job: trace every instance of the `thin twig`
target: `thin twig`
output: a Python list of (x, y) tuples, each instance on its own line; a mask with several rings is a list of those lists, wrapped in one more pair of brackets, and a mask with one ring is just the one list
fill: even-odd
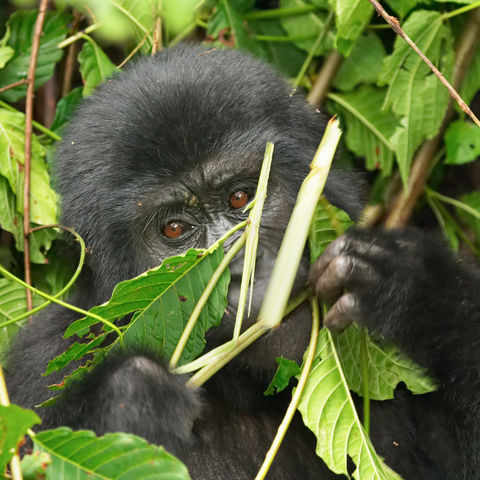
[(151, 30), (148, 30), (145, 34), (141, 41), (140, 41), (130, 53), (116, 68), (121, 69), (138, 51), (143, 45), (151, 32)]
[(0, 93), (2, 93), (12, 88), (14, 88), (18, 86), (24, 85), (28, 83), (28, 80), (24, 78), (14, 83), (8, 85), (4, 87), (0, 88)]
[(63, 41), (58, 44), (58, 48), (63, 48), (75, 42), (83, 37), (83, 35), (86, 35), (94, 31), (100, 27), (100, 23), (95, 23), (69, 37)]
[[(408, 193), (402, 189), (393, 202), (385, 224), (387, 228), (401, 227), (407, 223), (411, 216), (418, 199), (423, 192), (430, 172), (430, 166), (435, 157), (437, 151), (443, 140), (443, 135), (454, 113), (451, 101), (438, 135), (434, 139), (426, 141), (418, 151), (413, 162), (408, 181)], [(480, 9), (473, 12), (464, 28), (456, 49), (456, 58), (453, 79), (453, 83), (456, 88), (460, 87), (467, 72), (480, 38)]]
[(314, 106), (318, 106), (322, 104), (338, 69), (343, 61), (343, 56), (335, 50), (332, 50), (325, 60), (310, 92), (307, 97), (307, 101)]
[[(48, 0), (41, 0), (35, 25), (29, 67), (27, 77), (27, 89), (25, 115), (25, 137), (24, 182), (24, 216), (23, 220), (24, 242), (24, 268), (25, 282), (31, 286), (30, 254), (29, 247), (30, 221), (30, 183), (31, 161), (31, 148), (32, 130), (35, 76), (35, 72), (40, 42), (43, 26), (48, 4)], [(33, 306), (32, 293), (27, 288), (26, 292), (27, 304), (27, 310), (31, 310)]]
[(152, 56), (156, 54), (156, 52), (162, 50), (163, 46), (162, 35), (162, 18), (159, 13), (162, 8), (162, 4), (161, 0), (159, 0), (158, 5), (158, 11), (155, 18), (154, 32), (153, 33)]
[[(62, 98), (69, 93), (71, 89), (73, 72), (74, 67), (76, 58), (76, 42), (70, 44), (67, 55), (65, 63), (63, 83), (62, 88)], [(81, 16), (80, 12), (75, 12), (73, 24), (71, 32), (74, 34), (76, 33)]]
[(442, 84), (447, 88), (451, 96), (456, 100), (460, 107), (473, 121), (476, 125), (480, 127), (480, 121), (471, 110), (461, 97), (453, 86), (448, 82), (440, 71), (436, 67), (423, 53), (404, 31), (400, 26), (398, 19), (389, 15), (377, 0), (369, 0), (376, 10), (390, 25), (395, 32), (407, 42), (407, 43), (427, 65), (439, 79)]

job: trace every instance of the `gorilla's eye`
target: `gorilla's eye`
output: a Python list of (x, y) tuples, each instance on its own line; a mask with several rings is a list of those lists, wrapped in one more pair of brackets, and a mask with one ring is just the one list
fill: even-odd
[(231, 194), (229, 198), (229, 202), (231, 207), (235, 209), (243, 208), (247, 205), (249, 198), (248, 194), (245, 191), (239, 190)]
[(163, 226), (163, 230), (162, 231), (164, 235), (168, 238), (175, 239), (186, 233), (186, 232), (193, 227), (184, 222), (176, 221), (172, 221)]

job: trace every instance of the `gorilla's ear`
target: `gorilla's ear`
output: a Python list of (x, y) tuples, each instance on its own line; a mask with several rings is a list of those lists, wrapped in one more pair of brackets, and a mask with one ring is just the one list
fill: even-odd
[(364, 173), (356, 170), (338, 170), (331, 169), (325, 188), (325, 195), (330, 202), (348, 213), (352, 220), (358, 221), (362, 211), (368, 199), (368, 194), (367, 181)]

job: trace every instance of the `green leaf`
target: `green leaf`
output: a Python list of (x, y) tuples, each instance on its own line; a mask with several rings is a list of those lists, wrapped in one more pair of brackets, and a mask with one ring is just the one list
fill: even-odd
[(118, 71), (117, 67), (112, 63), (108, 57), (98, 45), (91, 39), (85, 43), (78, 57), (78, 60), (80, 64), (80, 71), (84, 82), (83, 93), (84, 96), (91, 94), (98, 85), (103, 82), (116, 71)]
[(21, 461), (21, 468), (24, 480), (45, 480), (45, 472), (48, 466), (51, 462), (51, 456), (45, 452), (36, 451), (35, 453), (30, 454), (23, 457)]
[(58, 480), (107, 480), (111, 479), (134, 480), (152, 479), (179, 480), (190, 480), (187, 469), (176, 457), (165, 451), (163, 447), (148, 444), (145, 440), (130, 434), (116, 433), (97, 438), (92, 431), (74, 431), (62, 426), (62, 428), (40, 432), (33, 437), (35, 452), (45, 452), (49, 454), (51, 461), (46, 470), (46, 478)]
[[(392, 344), (384, 342), (375, 342), (368, 336), (367, 345), (369, 395), (372, 400), (385, 400), (394, 398), (394, 389), (402, 381), (413, 394), (422, 394), (434, 391), (436, 387), (435, 383), (427, 376), (425, 371), (402, 353)], [(363, 395), (363, 379), (359, 364), (361, 345), (361, 333), (357, 324), (353, 324), (342, 333), (334, 337), (335, 344), (349, 388), (360, 395)]]
[(328, 245), (345, 231), (350, 226), (354, 224), (347, 213), (332, 205), (322, 196), (318, 204), (310, 229), (309, 235), (310, 259), (312, 263), (318, 258)]
[[(477, 46), (475, 51), (473, 55), (473, 59), (471, 64), (469, 68), (466, 73), (465, 77), (460, 90), (460, 94), (464, 101), (469, 105), (473, 99), (475, 95), (480, 89), (480, 47)], [(456, 107), (458, 111), (462, 111), (456, 102), (454, 102)]]
[(57, 103), (56, 108), (54, 119), (49, 129), (59, 134), (61, 134), (64, 127), (69, 122), (72, 115), (75, 109), (79, 104), (83, 97), (81, 87), (78, 87), (72, 90)]
[(1, 46), (0, 49), (0, 69), (4, 67), (8, 61), (12, 58), (15, 52), (11, 47), (7, 46)]
[[(123, 338), (127, 347), (148, 349), (166, 357), (171, 356), (192, 311), (215, 269), (223, 257), (223, 248), (217, 248), (213, 253), (205, 255), (205, 251), (191, 249), (184, 255), (165, 259), (161, 266), (151, 270), (131, 280), (122, 282), (115, 287), (110, 301), (103, 305), (92, 308), (91, 312), (111, 321), (122, 318), (134, 312), (134, 316), (126, 328)], [(227, 305), (227, 290), (230, 277), (228, 269), (222, 276), (208, 300), (185, 347), (179, 365), (192, 360), (201, 353), (205, 345), (205, 333), (207, 329), (220, 323)], [(113, 347), (117, 348), (118, 339), (106, 347), (97, 349), (110, 329), (104, 326), (104, 332), (90, 339), (89, 343), (75, 343), (64, 353), (51, 360), (47, 369), (47, 374), (62, 369), (72, 361), (81, 359), (87, 354), (95, 352), (95, 361), (88, 365), (89, 368), (98, 363)], [(67, 330), (64, 336), (85, 335), (97, 321), (88, 316), (72, 323)], [(65, 379), (67, 383), (84, 374), (89, 369), (81, 368)]]
[[(260, 55), (274, 65), (285, 74), (291, 77), (295, 77), (298, 73), (305, 59), (305, 54), (294, 45), (293, 42), (263, 41), (258, 41)], [(281, 37), (288, 38), (286, 32), (282, 27), (279, 21), (271, 20), (264, 20), (262, 21), (256, 21), (249, 24), (254, 33), (258, 35)]]
[(324, 327), (320, 332), (313, 366), (306, 383), (298, 408), (302, 414), (305, 425), (312, 430), (317, 438), (316, 452), (324, 461), (330, 470), (338, 474), (343, 474), (350, 477), (347, 467), (348, 458), (351, 458), (356, 466), (353, 476), (358, 480), (400, 480), (399, 476), (386, 466), (377, 454), (360, 421), (333, 341), (330, 333)]
[[(25, 288), (15, 282), (5, 278), (0, 278), (0, 324), (15, 318), (26, 311), (26, 297)], [(28, 319), (7, 326), (0, 329), (0, 359), (8, 349), (11, 344), (13, 339), (21, 327)], [(37, 305), (41, 300), (34, 296)]]
[(265, 396), (273, 395), (282, 391), (288, 387), (291, 378), (300, 374), (301, 372), (301, 368), (295, 361), (287, 359), (282, 356), (276, 358), (278, 365), (275, 375), (271, 382), (264, 393)]
[[(17, 250), (23, 251), (23, 232), (22, 228), (23, 220), (24, 145), (25, 141), (25, 115), (20, 112), (13, 112), (0, 108), (0, 196), (4, 201), (5, 208), (0, 213), (0, 226), (14, 235)], [(50, 179), (44, 159), (45, 155), (45, 150), (36, 136), (32, 134), (31, 179), (31, 204), (30, 213), (31, 223), (35, 225), (44, 225), (56, 223), (57, 207), (57, 198), (55, 192), (50, 186)], [(55, 235), (54, 231), (41, 231), (32, 235), (30, 248), (32, 262), (39, 263), (44, 263), (44, 253), (50, 248), (51, 242)]]
[[(7, 42), (8, 47), (13, 48), (15, 54), (5, 67), (0, 72), (0, 85), (7, 85), (26, 78), (30, 60), (34, 27), (37, 16), (37, 10), (22, 10), (12, 14), (7, 22), (10, 29), (10, 36)], [(35, 77), (35, 90), (42, 85), (53, 75), (56, 63), (62, 58), (63, 52), (57, 45), (65, 38), (71, 16), (65, 14), (48, 11), (46, 15), (39, 47)], [(0, 97), (9, 102), (15, 102), (26, 96), (26, 84), (8, 90), (0, 94)]]
[(480, 155), (480, 128), (472, 123), (470, 122), (459, 120), (450, 124), (445, 134), (446, 153), (447, 152), (445, 163), (455, 165), (469, 163), (475, 161)]
[(381, 106), (385, 97), (386, 90), (364, 85), (356, 91), (342, 94), (329, 94), (328, 98), (335, 102), (333, 110), (340, 113), (345, 122), (346, 130), (346, 141), (348, 148), (358, 156), (365, 157), (367, 169), (371, 170), (380, 169), (384, 177), (390, 175), (393, 163), (395, 146), (389, 141), (399, 124), (395, 116), (389, 112), (381, 112)]
[(386, 2), (398, 15), (402, 20), (406, 15), (406, 14), (414, 8), (419, 2), (419, 0), (386, 0)]
[(368, 1), (360, 0), (331, 0), (331, 4), (335, 11), (336, 17), (336, 25), (337, 31), (335, 39), (335, 47), (339, 52), (345, 56), (349, 56), (357, 39), (370, 21), (373, 13), (373, 7)]
[(18, 446), (23, 437), (32, 426), (41, 422), (40, 418), (32, 410), (26, 410), (16, 405), (10, 405), (6, 406), (0, 406), (0, 472), (4, 472), (6, 465), (17, 451)]
[[(327, 9), (309, 13), (302, 15), (296, 15), (289, 17), (285, 17), (281, 18), (281, 24), (290, 37), (308, 37), (304, 40), (294, 40), (294, 45), (305, 52), (309, 52), (313, 47), (318, 36), (325, 28), (325, 22), (328, 15)], [(334, 36), (330, 30), (325, 36), (315, 53), (317, 55), (325, 54), (333, 48)], [(287, 8), (311, 5), (303, 0), (280, 0), (280, 8)]]
[[(425, 138), (432, 138), (437, 134), (445, 114), (449, 97), (448, 91), (415, 52), (398, 36), (395, 41), (393, 53), (385, 59), (379, 81), (382, 85), (389, 85), (384, 105), (400, 118), (400, 125), (390, 140), (396, 147), (397, 160), (404, 185), (406, 186), (412, 159), (417, 148)], [(440, 12), (421, 10), (412, 13), (402, 27), (410, 37), (449, 81), (452, 75), (454, 56), (452, 45), (453, 36), (449, 26), (442, 23)]]
[(380, 38), (375, 33), (371, 32), (366, 35), (362, 35), (356, 42), (351, 55), (343, 61), (338, 72), (335, 77), (333, 82), (333, 86), (338, 89), (344, 91), (348, 91), (352, 90), (358, 85), (364, 83), (376, 83), (381, 69), (381, 65), (386, 53)]

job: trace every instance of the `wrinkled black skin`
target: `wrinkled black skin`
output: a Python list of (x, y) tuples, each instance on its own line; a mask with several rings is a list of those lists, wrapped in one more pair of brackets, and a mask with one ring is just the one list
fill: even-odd
[[(63, 223), (74, 227), (85, 239), (89, 249), (88, 266), (73, 302), (85, 308), (108, 299), (115, 284), (193, 246), (205, 247), (244, 216), (228, 205), (229, 194), (237, 188), (253, 194), (267, 140), (275, 142), (275, 154), (261, 230), (253, 318), (258, 308), (295, 196), (324, 129), (324, 119), (301, 99), (290, 95), (290, 88), (270, 68), (236, 51), (217, 51), (201, 54), (201, 48), (179, 47), (139, 62), (104, 84), (78, 110), (58, 150), (56, 176), (62, 199)], [(479, 370), (480, 316), (479, 273), (453, 258), (442, 244), (417, 231), (354, 231), (337, 240), (319, 260), (309, 277), (319, 296), (334, 304), (325, 324), (336, 330), (355, 320), (396, 343), (439, 381), (439, 391), (416, 397), (399, 386), (394, 400), (372, 404), (372, 440), (381, 456), (406, 479), (480, 479)], [(99, 434), (119, 430), (134, 433), (165, 446), (187, 464), (193, 479), (253, 479), (273, 438), (289, 398), (288, 392), (271, 399), (261, 395), (273, 374), (276, 354), (299, 359), (306, 346), (310, 327), (308, 311), (300, 308), (278, 329), (263, 337), (198, 391), (186, 389), (183, 378), (168, 373), (162, 360), (142, 350), (107, 360), (84, 381), (67, 391), (57, 407), (40, 409), (44, 428), (61, 425), (93, 429)], [(73, 312), (54, 306), (27, 325), (9, 357), (8, 382), (13, 401), (30, 408), (50, 397), (46, 385), (60, 382), (64, 373), (43, 377), (48, 360), (65, 350), (74, 339), (62, 339), (62, 332), (76, 316)], [(337, 479), (314, 453), (315, 439), (296, 417), (269, 475), (269, 479)], [(355, 217), (362, 206), (354, 187), (359, 181), (334, 172), (327, 185), (327, 197)], [(242, 259), (233, 264), (229, 312), (221, 326), (208, 334), (210, 348), (231, 336)], [(162, 224), (172, 219), (185, 221), (195, 227), (175, 242), (162, 236)], [(307, 280), (308, 260), (303, 259), (295, 289)]]

